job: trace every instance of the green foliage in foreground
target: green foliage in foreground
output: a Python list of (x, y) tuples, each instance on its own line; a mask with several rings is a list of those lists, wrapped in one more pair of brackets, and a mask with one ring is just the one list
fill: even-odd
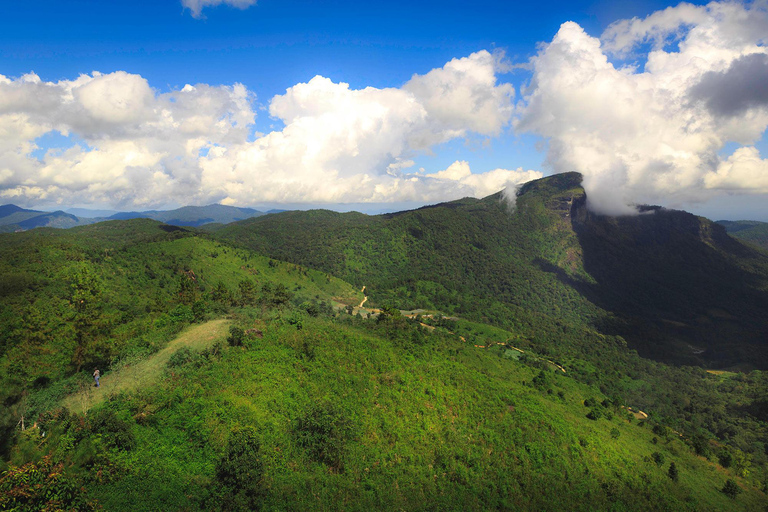
[(102, 223), (66, 231), (43, 229), (22, 233), (0, 234), (0, 454), (7, 454), (11, 430), (23, 415), (30, 419), (54, 407), (61, 398), (89, 383), (84, 377), (98, 367), (104, 375), (115, 362), (144, 358), (158, 351), (186, 325), (226, 313), (234, 304), (249, 305), (264, 309), (286, 307), (292, 301), (320, 311), (330, 311), (332, 301), (358, 304), (363, 295), (348, 284), (326, 274), (291, 264), (283, 263), (207, 240), (188, 230), (143, 219)]
[[(50, 415), (19, 438), (11, 461), (19, 466), (46, 456), (65, 465), (73, 478), (85, 483), (87, 494), (107, 510), (192, 510), (196, 509), (331, 510), (452, 510), (653, 510), (752, 509), (766, 498), (751, 481), (696, 456), (692, 448), (674, 436), (654, 445), (652, 428), (630, 420), (596, 388), (581, 384), (559, 372), (504, 357), (504, 347), (481, 350), (439, 330), (429, 331), (403, 319), (361, 321), (345, 315), (335, 319), (304, 316), (301, 330), (286, 320), (292, 313), (245, 309), (238, 315), (240, 327), (261, 326), (263, 338), (251, 337), (244, 344), (176, 366), (172, 375), (152, 387), (114, 396), (85, 417), (61, 412)], [(722, 492), (726, 474), (746, 489), (735, 501)], [(595, 422), (586, 418), (585, 399), (605, 413)], [(655, 453), (659, 453), (679, 471), (677, 481), (673, 481)]]

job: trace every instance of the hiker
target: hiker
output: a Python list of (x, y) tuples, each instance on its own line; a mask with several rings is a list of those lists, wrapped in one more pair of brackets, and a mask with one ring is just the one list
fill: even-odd
[(99, 381), (100, 375), (100, 373), (98, 369), (96, 368), (93, 374), (93, 376), (95, 380), (95, 385), (96, 387), (100, 387)]

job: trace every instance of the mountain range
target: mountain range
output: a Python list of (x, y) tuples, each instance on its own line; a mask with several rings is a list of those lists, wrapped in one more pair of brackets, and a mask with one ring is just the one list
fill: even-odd
[(250, 208), (242, 208), (217, 204), (205, 206), (186, 206), (173, 210), (161, 211), (157, 210), (138, 212), (118, 212), (106, 217), (77, 216), (71, 213), (60, 211), (48, 212), (24, 209), (14, 205), (10, 204), (0, 206), (0, 232), (21, 231), (41, 227), (68, 228), (111, 220), (125, 220), (137, 218), (149, 218), (172, 225), (197, 227), (208, 224), (217, 223), (225, 224), (269, 213), (279, 212), (281, 210), (271, 210), (267, 212), (263, 212)]
[[(592, 213), (578, 173), (567, 173), (529, 182), (513, 198), (501, 193), (383, 215), (293, 210), (196, 228), (145, 218), (117, 219), (64, 229), (36, 228), (0, 237), (0, 509), (145, 510), (424, 510), (598, 510), (763, 510), (768, 488), (768, 318), (768, 252), (729, 235), (726, 226), (683, 212), (646, 205), (635, 216), (611, 217)], [(5, 205), (0, 212), (23, 222), (44, 214)], [(100, 386), (95, 388), (94, 369), (100, 369)]]

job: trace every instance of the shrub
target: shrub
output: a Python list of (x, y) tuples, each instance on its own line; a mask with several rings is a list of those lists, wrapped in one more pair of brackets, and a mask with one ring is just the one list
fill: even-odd
[(662, 466), (664, 463), (664, 459), (665, 461), (664, 455), (659, 452), (653, 452), (652, 457), (653, 461), (658, 465), (656, 466)]
[(679, 477), (678, 469), (677, 468), (675, 462), (671, 462), (670, 466), (669, 467), (668, 474), (669, 478), (675, 482), (677, 482)]
[(728, 450), (724, 449), (718, 456), (719, 464), (724, 468), (729, 468), (732, 464), (733, 458), (731, 454)]
[(89, 511), (96, 510), (95, 504), (87, 499), (82, 487), (64, 472), (63, 464), (54, 464), (49, 457), (44, 457), (41, 461), (28, 463), (18, 468), (12, 466), (9, 470), (4, 472), (0, 478), (0, 510), (58, 510)]
[(730, 498), (735, 500), (739, 493), (743, 490), (738, 486), (734, 480), (728, 479), (725, 483), (721, 491), (725, 494)]
[(309, 455), (313, 460), (327, 465), (339, 471), (343, 471), (343, 457), (347, 440), (351, 438), (353, 429), (351, 422), (339, 408), (331, 403), (326, 402), (312, 405), (296, 423), (295, 434), (299, 445), (306, 449)]
[(220, 488), (221, 494), (217, 497), (220, 501), (216, 507), (225, 510), (258, 510), (263, 494), (263, 477), (264, 471), (261, 456), (261, 446), (257, 431), (252, 427), (240, 427), (232, 430), (224, 453), (216, 465), (216, 481)]
[(229, 336), (227, 337), (227, 341), (230, 346), (236, 347), (243, 346), (245, 335), (244, 331), (242, 328), (235, 326), (231, 326), (229, 330)]
[(603, 414), (601, 410), (597, 408), (593, 408), (586, 416), (587, 418), (595, 421), (599, 419), (603, 416)]
[(184, 346), (172, 354), (167, 363), (167, 366), (171, 368), (177, 368), (185, 365), (191, 362), (195, 359), (196, 355), (189, 347)]
[(124, 450), (131, 450), (135, 445), (135, 437), (129, 423), (121, 419), (111, 409), (98, 409), (88, 417), (89, 430), (94, 433), (101, 434), (105, 442), (109, 446)]

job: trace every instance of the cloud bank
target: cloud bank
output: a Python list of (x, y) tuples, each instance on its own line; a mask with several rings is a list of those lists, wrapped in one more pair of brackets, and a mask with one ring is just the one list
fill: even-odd
[[(554, 38), (532, 60), (533, 78), (520, 106), (516, 128), (549, 138), (548, 162), (556, 172), (579, 170), (582, 174), (592, 209), (609, 214), (633, 213), (633, 203), (660, 203), (670, 205), (699, 201), (724, 193), (768, 193), (768, 160), (762, 158), (754, 146), (768, 127), (768, 15), (765, 4), (711, 3), (703, 7), (683, 3), (640, 19), (623, 20), (610, 25), (598, 40), (573, 22), (564, 23)], [(644, 65), (615, 65), (610, 59), (645, 59)], [(720, 154), (728, 141), (743, 145), (728, 156)], [(650, 44), (647, 54), (639, 51)]]
[[(72, 81), (45, 82), (32, 73), (13, 80), (0, 75), (0, 199), (24, 205), (53, 204), (99, 204), (122, 208), (150, 208), (174, 203), (193, 204), (219, 203), (249, 205), (261, 202), (321, 203), (352, 202), (441, 201), (470, 195), (481, 196), (541, 174), (517, 170), (496, 169), (482, 174), (471, 174), (467, 162), (457, 162), (441, 173), (406, 172), (413, 164), (411, 157), (447, 141), (473, 133), (491, 136), (499, 134), (512, 118), (514, 89), (511, 85), (498, 83), (499, 58), (483, 50), (407, 81), (401, 88), (355, 90), (320, 76), (292, 87), (269, 101), (269, 114), (284, 124), (283, 130), (251, 136), (256, 115), (254, 95), (239, 83), (232, 86), (188, 85), (179, 90), (159, 94), (143, 77), (123, 72), (83, 75)], [(57, 132), (71, 138), (71, 147), (48, 149), (38, 148), (38, 137)]]

